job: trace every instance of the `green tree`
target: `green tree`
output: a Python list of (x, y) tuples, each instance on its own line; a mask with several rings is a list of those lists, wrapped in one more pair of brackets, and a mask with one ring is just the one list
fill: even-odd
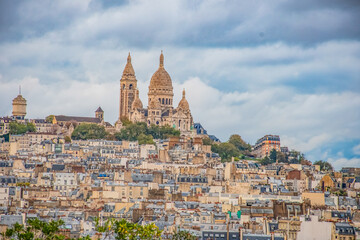
[(333, 167), (329, 162), (320, 160), (319, 161), (315, 161), (314, 164), (315, 165), (320, 165), (320, 170), (323, 171), (333, 171)]
[(84, 123), (77, 126), (74, 130), (71, 137), (75, 140), (79, 140), (96, 139), (103, 139), (105, 138), (107, 134), (104, 127), (96, 124), (88, 124)]
[(36, 132), (36, 126), (32, 123), (30, 123), (24, 124), (13, 121), (14, 122), (10, 122), (9, 127), (10, 125), (10, 134), (24, 134), (28, 132)]
[(270, 152), (270, 153), (269, 157), (272, 163), (276, 162), (277, 158), (277, 151), (273, 148)]
[(267, 156), (264, 157), (264, 158), (260, 160), (260, 163), (263, 165), (267, 165), (272, 163), (269, 157)]
[(146, 134), (147, 132), (147, 127), (146, 123), (140, 122), (136, 122), (138, 123), (132, 123), (123, 128), (122, 128), (120, 132), (115, 133), (115, 137), (117, 140), (121, 140), (136, 141), (140, 134)]
[(69, 136), (65, 136), (64, 141), (65, 139), (65, 143), (71, 143), (71, 138)]
[(151, 125), (149, 128), (146, 123), (142, 122), (138, 122), (134, 123), (130, 123), (128, 124), (118, 132), (114, 135), (117, 140), (121, 140), (136, 141), (140, 137), (141, 140), (145, 140), (150, 143), (150, 137), (148, 137), (145, 139), (143, 135), (147, 136), (152, 136), (152, 139), (165, 139), (172, 136), (178, 136), (180, 135), (180, 131), (174, 129), (169, 126), (163, 126)]
[(174, 240), (195, 240), (198, 238), (187, 231), (180, 230), (178, 231), (173, 234), (171, 239)]
[(281, 151), (277, 151), (276, 153), (276, 157), (278, 161), (279, 162), (286, 163), (288, 162), (286, 154), (282, 153)]
[(120, 119), (122, 123), (123, 126), (125, 127), (133, 123), (126, 117), (121, 117), (121, 119)]
[(128, 240), (143, 239), (145, 240), (160, 239), (162, 231), (154, 224), (150, 224), (143, 226), (135, 223), (129, 222), (124, 219), (119, 220), (109, 219), (102, 224), (99, 224), (99, 219), (96, 219), (96, 230), (100, 233), (104, 233), (104, 239), (108, 239), (110, 236), (114, 236), (118, 240)]
[(139, 135), (137, 139), (138, 140), (138, 144), (140, 145), (145, 144), (155, 144), (155, 141), (154, 143), (152, 135), (146, 135), (142, 133), (142, 134)]
[[(132, 222), (128, 222), (124, 219), (120, 220), (109, 219), (103, 223), (99, 225), (99, 219), (95, 219), (96, 231), (103, 234), (105, 239), (109, 239), (113, 237), (118, 240), (126, 240), (145, 239), (143, 240), (161, 239), (161, 230), (154, 224), (150, 224), (143, 226)], [(46, 222), (36, 218), (34, 219), (28, 219), (26, 226), (16, 223), (12, 227), (7, 229), (5, 232), (1, 233), (2, 239), (32, 240), (62, 240), (67, 239), (65, 235), (59, 233), (65, 222), (61, 220)], [(86, 236), (78, 239), (79, 240), (90, 240), (90, 236)]]
[(60, 228), (65, 223), (61, 220), (46, 222), (40, 220), (36, 218), (34, 219), (28, 219), (26, 228), (23, 224), (15, 223), (13, 227), (9, 228), (2, 234), (5, 239), (31, 240), (36, 239), (56, 240), (60, 240), (65, 239), (65, 235), (59, 234)]
[(113, 141), (118, 140), (116, 139), (114, 134), (110, 134), (108, 133), (106, 137), (106, 140)]
[(250, 151), (251, 149), (250, 145), (243, 140), (240, 135), (236, 134), (232, 135), (231, 135), (228, 142), (234, 145), (239, 151), (243, 151), (247, 150)]
[(217, 144), (212, 144), (211, 149), (212, 151), (218, 153), (222, 160), (223, 161), (230, 161), (232, 157), (236, 157), (240, 155), (241, 152), (232, 144), (227, 142), (223, 143)]
[(46, 117), (45, 120), (46, 122), (51, 123), (53, 122), (54, 116), (55, 115), (50, 115)]
[(27, 126), (27, 132), (36, 132), (36, 127), (34, 123), (27, 123), (26, 128)]
[(152, 135), (154, 139), (165, 139), (174, 136), (180, 136), (180, 131), (173, 128), (168, 125), (162, 126), (161, 127), (157, 125), (152, 124), (148, 129), (148, 133)]
[(299, 161), (301, 153), (299, 151), (291, 150), (290, 153), (289, 158), (288, 158), (290, 163), (292, 163), (296, 164), (300, 163), (300, 159)]
[(206, 137), (202, 139), (203, 145), (212, 145), (212, 142), (210, 138), (208, 137)]

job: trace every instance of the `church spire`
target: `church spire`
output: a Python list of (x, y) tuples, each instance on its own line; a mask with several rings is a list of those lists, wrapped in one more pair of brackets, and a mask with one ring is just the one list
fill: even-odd
[(182, 97), (185, 98), (185, 88), (184, 88), (182, 93)]
[(125, 67), (123, 72), (123, 76), (135, 76), (135, 73), (131, 62), (131, 58), (130, 51), (127, 58), (127, 63)]
[(164, 67), (164, 57), (163, 52), (161, 49), (160, 62), (160, 67)]

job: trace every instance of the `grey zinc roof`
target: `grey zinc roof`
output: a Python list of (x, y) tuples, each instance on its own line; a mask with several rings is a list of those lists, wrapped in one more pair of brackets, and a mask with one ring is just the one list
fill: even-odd
[(63, 171), (65, 169), (65, 165), (63, 164), (53, 164), (52, 167), (52, 169), (50, 170), (55, 171)]
[(60, 115), (55, 116), (55, 117), (57, 121), (66, 122), (74, 121), (77, 122), (84, 122), (95, 123), (99, 123), (101, 122), (99, 118), (87, 117), (70, 116)]
[(338, 233), (342, 235), (355, 235), (355, 231), (354, 227), (349, 224), (350, 223), (341, 222), (339, 223), (335, 223), (336, 231)]

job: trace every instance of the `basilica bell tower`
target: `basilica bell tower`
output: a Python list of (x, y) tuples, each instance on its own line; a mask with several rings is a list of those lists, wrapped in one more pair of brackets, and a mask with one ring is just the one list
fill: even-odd
[(120, 81), (120, 98), (119, 121), (123, 118), (125, 118), (129, 119), (132, 104), (136, 96), (137, 84), (137, 79), (136, 79), (134, 70), (131, 61), (131, 59), (130, 52), (127, 59), (127, 63), (124, 69), (122, 77)]

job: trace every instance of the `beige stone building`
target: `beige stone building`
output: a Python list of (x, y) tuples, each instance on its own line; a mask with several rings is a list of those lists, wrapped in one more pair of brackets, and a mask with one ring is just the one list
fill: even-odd
[(164, 57), (161, 52), (160, 59), (159, 69), (152, 75), (150, 82), (148, 94), (148, 108), (144, 108), (139, 96), (139, 92), (137, 86), (137, 81), (131, 61), (130, 53), (127, 59), (127, 63), (120, 81), (120, 96), (119, 119), (116, 124), (117, 128), (121, 127), (121, 119), (126, 118), (133, 122), (145, 122), (149, 125), (153, 124), (161, 126), (167, 125), (179, 130), (183, 133), (190, 132), (193, 125), (193, 119), (190, 111), (189, 104), (185, 96), (185, 90), (183, 90), (182, 98), (177, 107), (173, 108), (173, 90), (172, 81), (170, 76), (164, 67)]

